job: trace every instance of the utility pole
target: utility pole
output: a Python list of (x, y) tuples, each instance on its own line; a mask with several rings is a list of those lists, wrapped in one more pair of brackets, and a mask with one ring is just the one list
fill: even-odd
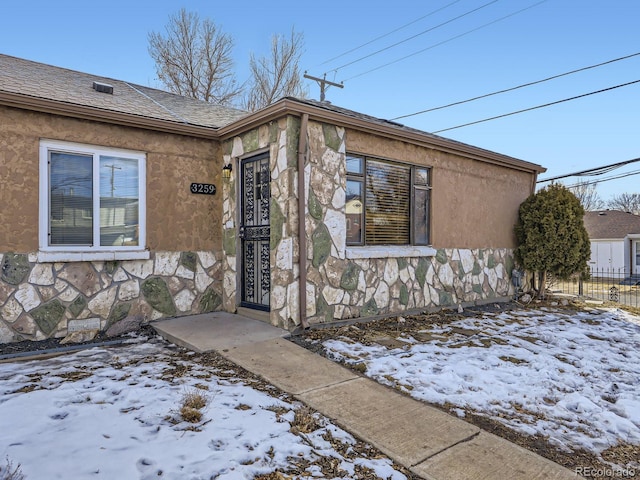
[(326, 80), (326, 72), (323, 76), (323, 78), (319, 78), (308, 75), (305, 71), (304, 78), (316, 81), (320, 87), (320, 100), (321, 102), (325, 101), (325, 91), (328, 86), (335, 86), (339, 88), (344, 88), (343, 82), (339, 84)]
[(106, 168), (110, 168), (111, 170), (111, 177), (110, 181), (111, 187), (111, 197), (114, 197), (114, 192), (115, 188), (114, 181), (114, 174), (116, 169), (121, 170), (122, 168), (117, 166), (114, 164), (110, 165), (102, 165)]

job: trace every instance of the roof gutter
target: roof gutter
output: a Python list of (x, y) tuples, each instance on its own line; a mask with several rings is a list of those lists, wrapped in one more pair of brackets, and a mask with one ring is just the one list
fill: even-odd
[(395, 140), (399, 140), (476, 160), (526, 172), (546, 172), (545, 168), (538, 165), (493, 152), (415, 130), (404, 130), (395, 126), (349, 115), (288, 98), (283, 99), (259, 111), (244, 117), (221, 128), (208, 127), (120, 112), (14, 93), (0, 91), (0, 105), (71, 117), (169, 133), (181, 134), (206, 139), (226, 140), (242, 132), (289, 114), (297, 116), (308, 115), (309, 119), (326, 122)]
[(428, 148), (436, 148), (441, 151), (492, 164), (530, 173), (534, 172), (538, 173), (547, 171), (542, 166), (476, 147), (418, 131), (406, 130), (393, 126), (347, 115), (334, 111), (287, 98), (279, 101), (263, 109), (220, 128), (217, 132), (221, 140), (225, 140), (234, 136), (243, 131), (249, 130), (288, 114), (299, 116), (306, 114), (312, 120), (332, 123), (336, 125), (395, 140), (400, 140)]
[(144, 128), (156, 131), (186, 135), (206, 139), (218, 139), (217, 128), (201, 126), (130, 114), (88, 106), (80, 105), (24, 95), (5, 92), (0, 92), (0, 105), (82, 119), (140, 128)]

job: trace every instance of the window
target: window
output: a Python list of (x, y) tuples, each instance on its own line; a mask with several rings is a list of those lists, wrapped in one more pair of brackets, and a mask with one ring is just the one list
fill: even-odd
[(142, 251), (145, 246), (145, 155), (142, 153), (52, 141), (42, 141), (40, 147), (40, 250), (45, 251), (75, 252)]
[(347, 245), (430, 245), (429, 227), (430, 197), (430, 172), (428, 168), (403, 164), (362, 156), (348, 155), (346, 160), (347, 170), (346, 201)]

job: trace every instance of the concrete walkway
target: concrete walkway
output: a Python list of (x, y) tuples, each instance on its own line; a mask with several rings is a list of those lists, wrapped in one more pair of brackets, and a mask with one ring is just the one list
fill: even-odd
[(557, 479), (576, 479), (576, 474), (546, 459), (455, 417), (392, 390), (305, 349), (287, 340), (288, 332), (256, 320), (223, 312), (156, 321), (152, 325), (161, 336), (174, 343), (198, 352), (215, 351), (236, 364), (257, 375), (333, 420), (336, 424), (374, 446), (395, 461), (427, 480), (509, 479), (514, 480)]

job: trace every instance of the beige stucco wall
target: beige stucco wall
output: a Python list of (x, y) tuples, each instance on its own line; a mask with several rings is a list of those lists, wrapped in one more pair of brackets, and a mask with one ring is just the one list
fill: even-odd
[(346, 133), (346, 152), (358, 153), (433, 167), (432, 192), (432, 240), (434, 248), (514, 248), (516, 244), (513, 228), (516, 222), (519, 205), (529, 196), (533, 182), (533, 174), (482, 162), (418, 146), (395, 141), (348, 129)]
[[(35, 120), (35, 115), (25, 115), (16, 110), (0, 106), (0, 251), (18, 251), (25, 252), (38, 250), (38, 140), (34, 141), (34, 134), (29, 132), (31, 129), (29, 123)], [(34, 159), (28, 162), (24, 159)]]
[(193, 195), (189, 189), (191, 182), (212, 183), (220, 189), (222, 159), (218, 142), (133, 128), (123, 127), (4, 107), (0, 108), (0, 251), (31, 252), (38, 250), (38, 184), (39, 142), (42, 138), (141, 151), (147, 154), (147, 247), (153, 251), (218, 251), (221, 247), (221, 219), (222, 205), (221, 190), (215, 195)]
[[(222, 159), (219, 142), (15, 109), (0, 106), (0, 305), (0, 343), (58, 337), (74, 342), (90, 339), (101, 329), (114, 336), (157, 318), (203, 313), (218, 310), (222, 302), (222, 265), (221, 215), (222, 211), (221, 166)], [(150, 251), (147, 259), (132, 260), (65, 262), (51, 263), (38, 261), (39, 189), (39, 146), (41, 138), (138, 151), (146, 154), (147, 247)], [(220, 190), (214, 195), (191, 194), (191, 182), (212, 183)]]

